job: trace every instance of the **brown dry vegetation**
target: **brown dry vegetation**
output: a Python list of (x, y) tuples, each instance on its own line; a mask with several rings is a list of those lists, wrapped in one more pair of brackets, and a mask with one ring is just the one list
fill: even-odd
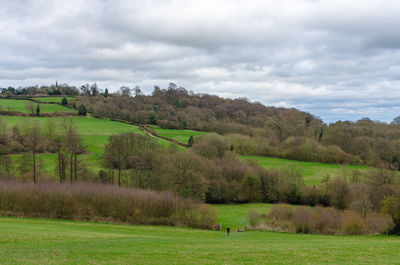
[(262, 215), (256, 212), (252, 212), (248, 213), (249, 227), (247, 228), (254, 229), (276, 231), (298, 233), (322, 234), (333, 235), (372, 235), (388, 233), (394, 226), (394, 224), (391, 216), (383, 214), (371, 213), (367, 214), (364, 218), (358, 213), (350, 210), (343, 211), (328, 207), (329, 208), (317, 207), (314, 208), (302, 206), (294, 207), (287, 205), (278, 205), (271, 208), (270, 212), (266, 215)]
[(171, 193), (149, 191), (127, 188), (121, 188), (109, 185), (84, 183), (68, 184), (42, 183), (36, 184), (6, 181), (0, 181), (0, 215), (36, 217), (96, 221), (105, 221), (135, 224), (145, 224), (189, 226), (199, 228), (212, 228), (216, 221), (216, 211), (209, 206), (196, 203), (189, 199), (183, 199)]

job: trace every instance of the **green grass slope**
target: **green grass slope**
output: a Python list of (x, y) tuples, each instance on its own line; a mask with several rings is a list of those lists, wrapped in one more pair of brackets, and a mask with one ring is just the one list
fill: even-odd
[[(131, 132), (141, 134), (145, 133), (136, 126), (125, 123), (91, 117), (85, 117), (76, 116), (65, 118), (67, 119), (71, 119), (82, 136), (83, 142), (86, 148), (89, 153), (80, 156), (81, 159), (89, 169), (96, 173), (102, 168), (101, 164), (100, 157), (104, 152), (104, 148), (108, 141), (110, 135), (128, 132)], [(30, 117), (8, 116), (0, 116), (7, 124), (9, 128), (10, 128), (17, 124), (22, 124), (26, 121), (40, 122), (44, 126), (47, 122), (51, 121), (60, 126), (64, 118), (65, 117)], [(54, 174), (56, 166), (57, 160), (56, 154), (39, 154), (38, 158), (42, 161), (44, 170), (47, 174)], [(166, 140), (155, 138), (158, 143), (168, 147), (171, 143)], [(18, 155), (11, 155), (15, 161), (22, 155), (16, 154)], [(181, 147), (176, 147), (181, 150), (186, 148)]]
[(208, 134), (205, 132), (191, 130), (187, 130), (171, 129), (165, 129), (161, 128), (158, 126), (150, 126), (150, 128), (156, 132), (157, 132), (157, 134), (161, 136), (170, 138), (185, 144), (187, 144), (190, 137), (191, 136), (195, 136), (193, 137), (204, 135)]
[[(30, 98), (38, 102), (53, 103), (61, 103), (61, 102), (64, 97), (36, 97), (34, 98)], [(76, 100), (76, 98), (70, 97), (66, 97), (68, 102), (71, 101)]]
[[(12, 111), (16, 111), (26, 113), (30, 113), (30, 110), (27, 109), (28, 104), (33, 104), (34, 108), (35, 111), (36, 109), (37, 103), (27, 100), (22, 100), (4, 99), (0, 99), (0, 102), (1, 110)], [(73, 110), (64, 106), (57, 104), (39, 104), (41, 113), (63, 112), (75, 112), (75, 110)]]
[(278, 169), (287, 166), (294, 166), (298, 168), (304, 178), (305, 184), (310, 185), (317, 185), (328, 175), (332, 177), (342, 176), (344, 174), (350, 174), (354, 170), (360, 170), (362, 171), (370, 169), (370, 167), (357, 165), (347, 165), (333, 164), (314, 162), (310, 162), (291, 160), (276, 158), (256, 156), (241, 156), (241, 159), (251, 159), (255, 160), (262, 166), (266, 168), (274, 168)]
[(32, 219), (2, 217), (0, 221), (0, 264), (7, 264), (351, 264), (396, 264), (400, 259), (400, 238), (395, 236), (325, 236), (252, 231), (242, 233), (232, 232), (228, 238), (224, 231), (212, 231), (183, 228), (147, 226), (138, 226)]
[(262, 214), (267, 214), (273, 205), (274, 204), (260, 203), (247, 203), (243, 204), (213, 204), (212, 206), (217, 210), (218, 216), (217, 223), (222, 225), (223, 228), (230, 227), (231, 229), (244, 228), (248, 224), (247, 217), (249, 211), (256, 211)]

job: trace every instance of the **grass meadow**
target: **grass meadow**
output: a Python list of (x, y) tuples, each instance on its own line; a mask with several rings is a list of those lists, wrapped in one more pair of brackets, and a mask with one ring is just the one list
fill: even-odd
[[(28, 108), (28, 104), (33, 104), (34, 110), (35, 112), (36, 110), (37, 103), (33, 102), (29, 100), (24, 100), (4, 99), (0, 99), (0, 103), (1, 109), (2, 110), (16, 111), (26, 113), (31, 113), (31, 112)], [(67, 107), (57, 104), (39, 104), (41, 113), (63, 112), (75, 112), (75, 110), (73, 110)]]
[[(100, 119), (92, 117), (85, 117), (75, 116), (66, 118), (64, 119), (71, 119), (82, 136), (83, 142), (88, 152), (87, 154), (80, 155), (80, 158), (90, 170), (96, 173), (102, 169), (100, 158), (104, 151), (104, 148), (108, 141), (110, 135), (121, 133), (130, 132), (141, 134), (145, 133), (136, 126), (124, 123), (104, 119)], [(17, 124), (22, 124), (28, 121), (39, 122), (44, 126), (46, 123), (51, 121), (55, 124), (61, 126), (64, 117), (31, 117), (9, 116), (1, 116), (8, 126), (10, 128)], [(44, 171), (49, 174), (54, 174), (57, 161), (57, 154), (38, 154), (38, 159), (42, 162)], [(155, 138), (158, 143), (167, 147), (172, 144), (166, 140)], [(12, 155), (12, 159), (16, 160), (21, 156), (20, 154)], [(184, 150), (185, 148), (177, 146), (177, 150)]]
[(287, 166), (293, 166), (297, 168), (301, 173), (304, 179), (306, 185), (318, 185), (326, 176), (335, 177), (344, 175), (349, 174), (354, 170), (358, 170), (363, 171), (371, 169), (370, 167), (357, 165), (347, 165), (333, 164), (314, 162), (310, 162), (291, 160), (277, 158), (256, 156), (241, 156), (242, 160), (249, 159), (256, 160), (259, 164), (265, 168), (274, 168), (278, 169)]
[(248, 223), (246, 218), (249, 211), (256, 211), (262, 214), (266, 214), (271, 208), (274, 204), (259, 203), (246, 203), (242, 204), (214, 204), (213, 207), (218, 211), (218, 216), (217, 223), (219, 224), (221, 223), (224, 230), (227, 226), (232, 229), (244, 228)]
[(208, 134), (208, 132), (197, 131), (191, 130), (168, 129), (164, 129), (157, 126), (151, 126), (150, 128), (156, 132), (157, 132), (157, 134), (161, 136), (170, 138), (185, 144), (187, 144), (190, 137), (191, 136), (195, 137)]
[[(86, 117), (75, 116), (67, 119), (71, 119), (77, 128), (82, 137), (89, 154), (82, 155), (81, 158), (94, 172), (98, 172), (101, 168), (100, 157), (103, 153), (106, 144), (110, 135), (127, 132), (132, 132), (140, 134), (144, 134), (144, 132), (134, 125), (105, 119), (101, 119), (88, 116)], [(287, 166), (293, 166), (298, 168), (303, 176), (307, 185), (317, 185), (327, 176), (335, 177), (345, 174), (349, 174), (355, 169), (363, 171), (370, 168), (366, 166), (330, 164), (324, 163), (289, 160), (277, 158), (254, 156), (241, 156), (241, 159), (254, 159), (262, 166), (266, 168), (281, 168)], [(2, 119), (7, 122), (7, 126), (11, 127), (17, 124), (23, 124), (26, 120), (42, 123), (43, 126), (50, 121), (60, 125), (64, 117), (31, 117), (9, 116), (1, 116)], [(160, 135), (167, 137), (186, 143), (191, 135), (196, 136), (207, 134), (202, 132), (187, 130), (175, 130), (163, 129), (156, 126), (150, 127)], [(50, 174), (54, 173), (55, 168), (56, 154), (40, 154), (39, 156), (42, 160), (46, 172)], [(170, 146), (172, 142), (158, 138), (153, 138), (160, 144), (166, 147)], [(174, 147), (183, 152), (187, 148), (177, 145)], [(43, 104), (43, 106), (50, 106), (53, 104)], [(9, 100), (0, 100), (0, 104), (4, 101)], [(12, 155), (16, 158), (20, 155)], [(18, 102), (23, 100), (14, 100)], [(53, 105), (61, 107), (60, 105)]]
[[(64, 97), (33, 97), (35, 98), (30, 98), (38, 102), (51, 103), (61, 103), (61, 102)], [(66, 98), (68, 102), (71, 101), (76, 100), (76, 98), (72, 97), (66, 97)]]
[(153, 226), (136, 226), (112, 224), (21, 218), (0, 217), (0, 264), (164, 264), (351, 264), (396, 264), (400, 259), (400, 238), (396, 236), (328, 236), (252, 231), (240, 233), (233, 231), (228, 238), (225, 231), (214, 231), (184, 228)]

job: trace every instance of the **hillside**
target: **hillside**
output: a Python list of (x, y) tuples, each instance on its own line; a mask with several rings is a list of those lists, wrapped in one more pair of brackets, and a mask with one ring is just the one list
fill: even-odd
[(111, 94), (106, 97), (99, 95), (94, 96), (87, 92), (84, 97), (79, 97), (79, 102), (87, 107), (88, 111), (97, 116), (123, 120), (139, 124), (151, 124), (163, 129), (185, 129), (208, 132), (215, 132), (228, 137), (229, 143), (242, 155), (257, 155), (316, 162), (367, 165), (395, 169), (399, 169), (400, 145), (400, 126), (372, 121), (366, 118), (356, 122), (340, 121), (329, 125), (324, 123), (312, 114), (293, 109), (270, 107), (265, 106), (257, 102), (253, 103), (244, 98), (234, 99), (225, 99), (217, 96), (204, 94), (197, 94), (171, 83), (167, 89), (155, 88), (151, 95), (144, 95), (137, 91), (134, 97), (128, 93)]

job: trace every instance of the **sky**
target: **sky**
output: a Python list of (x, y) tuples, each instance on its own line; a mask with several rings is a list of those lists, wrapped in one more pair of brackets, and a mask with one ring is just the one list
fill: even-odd
[(292, 107), (309, 112), (327, 122), (339, 120), (356, 120), (364, 117), (389, 122), (400, 113), (400, 0), (272, 0), (264, 1), (244, 0), (159, 1), (85, 0), (52, 1), (48, 0), (0, 0), (0, 87), (38, 85), (49, 85), (58, 82), (79, 86), (85, 83), (97, 83), (100, 87), (115, 91), (122, 85), (133, 87), (139, 86), (145, 94), (150, 94), (155, 84), (165, 89), (170, 82), (198, 93), (208, 93), (230, 98), (246, 97), (252, 101), (257, 101), (269, 106)]

